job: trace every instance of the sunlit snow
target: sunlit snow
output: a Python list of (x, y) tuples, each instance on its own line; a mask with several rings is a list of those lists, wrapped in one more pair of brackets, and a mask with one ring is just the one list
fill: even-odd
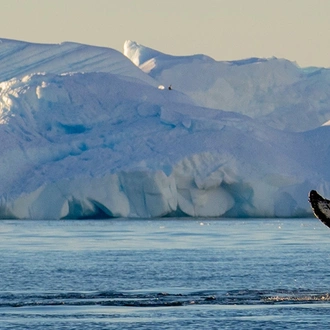
[(330, 195), (330, 126), (321, 126), (330, 119), (330, 72), (323, 68), (310, 70), (299, 68), (295, 63), (282, 59), (253, 59), (231, 62), (218, 62), (205, 55), (183, 56), (177, 57), (164, 54), (130, 41), (125, 42), (123, 54), (111, 49), (71, 43), (56, 45), (43, 45), (3, 39), (0, 45), (0, 178), (0, 218), (43, 219), (117, 217), (134, 217), (145, 218), (167, 216), (240, 217), (294, 217), (312, 215), (307, 200), (308, 191), (314, 188), (324, 195)]

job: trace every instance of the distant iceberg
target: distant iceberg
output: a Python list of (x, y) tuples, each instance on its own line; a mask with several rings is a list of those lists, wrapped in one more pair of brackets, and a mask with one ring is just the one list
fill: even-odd
[(316, 189), (325, 195), (330, 195), (330, 127), (321, 125), (330, 119), (330, 103), (326, 87), (329, 73), (327, 69), (320, 69), (320, 73), (311, 75), (287, 60), (269, 59), (244, 60), (238, 64), (233, 62), (218, 62), (204, 55), (174, 57), (161, 53), (132, 42), (125, 42), (125, 56), (114, 50), (72, 43), (57, 45), (41, 45), (3, 39), (0, 45), (0, 142), (0, 218), (35, 219), (66, 219), (112, 217), (151, 218), (167, 216), (206, 217), (306, 217), (312, 215), (307, 198), (309, 190)]
[(322, 68), (301, 68), (294, 62), (274, 57), (268, 59), (253, 58), (236, 61), (216, 61), (206, 55), (180, 56), (174, 56), (161, 53), (132, 41), (126, 41), (124, 47), (124, 54), (143, 71), (159, 82), (165, 85), (173, 84), (176, 90), (184, 93), (189, 96), (200, 106), (237, 112), (247, 115), (274, 128), (297, 132), (317, 128), (330, 119), (330, 69)]

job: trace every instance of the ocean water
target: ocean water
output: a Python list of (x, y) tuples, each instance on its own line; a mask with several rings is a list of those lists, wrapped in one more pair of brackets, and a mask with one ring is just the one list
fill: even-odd
[(190, 219), (118, 220), (48, 221), (22, 221), (12, 220), (0, 221), (0, 329), (169, 329), (319, 329), (330, 326), (330, 230), (316, 219), (257, 219), (235, 220)]

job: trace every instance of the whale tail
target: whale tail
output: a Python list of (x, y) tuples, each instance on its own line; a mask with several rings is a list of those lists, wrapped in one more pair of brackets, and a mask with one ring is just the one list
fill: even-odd
[(314, 214), (317, 218), (323, 222), (326, 226), (330, 227), (330, 200), (325, 199), (314, 190), (311, 190), (309, 194), (309, 201)]

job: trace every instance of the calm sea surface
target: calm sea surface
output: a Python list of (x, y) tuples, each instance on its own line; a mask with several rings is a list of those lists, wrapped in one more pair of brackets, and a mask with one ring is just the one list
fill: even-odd
[(0, 329), (151, 329), (321, 329), (330, 326), (330, 230), (316, 219), (275, 220), (271, 219), (227, 220), (193, 219), (151, 220), (18, 221), (14, 220), (0, 221)]

